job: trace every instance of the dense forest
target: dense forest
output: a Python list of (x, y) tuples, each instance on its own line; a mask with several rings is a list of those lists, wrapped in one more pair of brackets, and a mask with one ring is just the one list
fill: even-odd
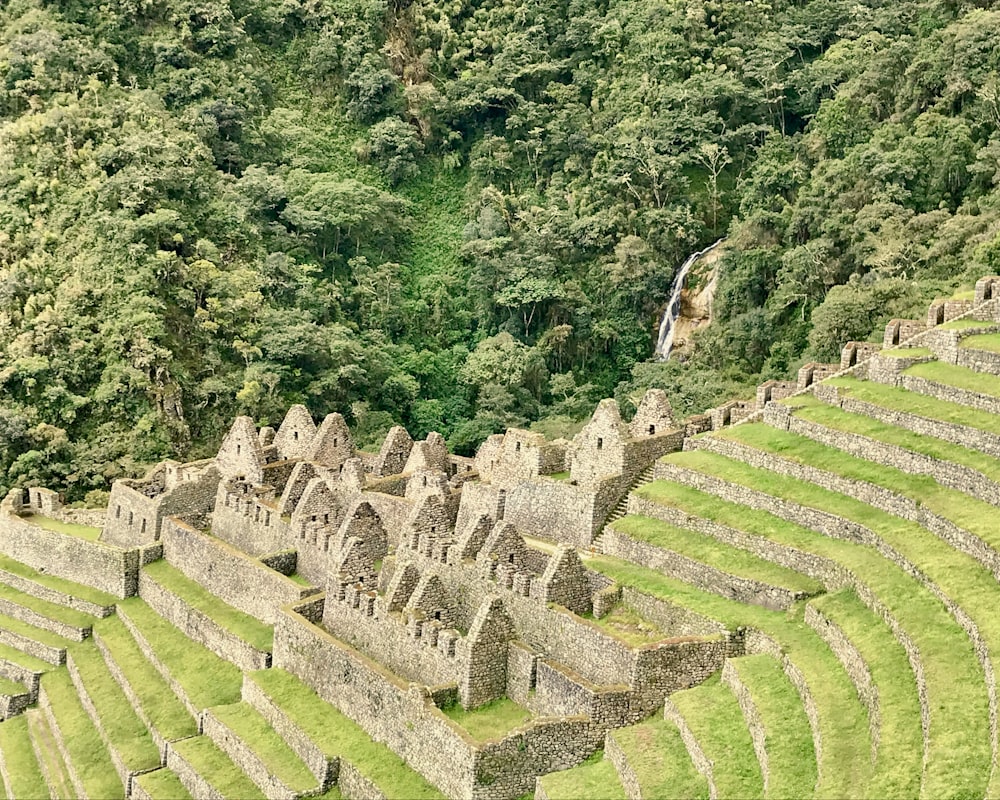
[[(566, 435), (603, 395), (629, 402), (646, 386), (663, 386), (680, 412), (699, 411), (766, 378), (786, 376), (807, 358), (832, 359), (846, 338), (865, 338), (890, 316), (912, 314), (932, 295), (1000, 269), (1000, 13), (988, 4), (942, 0), (140, 0), (7, 0), (0, 9), (0, 489), (33, 481), (62, 487), (78, 500), (161, 458), (208, 455), (235, 414), (250, 413), (262, 424), (276, 423), (290, 403), (347, 414), (361, 445), (371, 445), (395, 422), (417, 435), (438, 429), (460, 453), (510, 424)], [(687, 253), (728, 234), (711, 325), (698, 334), (695, 355), (684, 362), (650, 363), (657, 320), (676, 270)]]

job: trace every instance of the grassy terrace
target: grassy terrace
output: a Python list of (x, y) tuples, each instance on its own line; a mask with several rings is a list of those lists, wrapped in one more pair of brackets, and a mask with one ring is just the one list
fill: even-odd
[(81, 704), (75, 688), (65, 668), (43, 675), (42, 685), (51, 704), (53, 714), (73, 767), (79, 776), (87, 796), (94, 798), (121, 798), (124, 794), (124, 788), (115, 770), (108, 753), (91, 719)]
[(787, 613), (767, 610), (759, 606), (738, 603), (668, 578), (653, 570), (608, 556), (595, 556), (587, 561), (587, 565), (618, 582), (719, 621), (731, 629), (741, 626), (755, 627), (775, 639), (803, 674), (817, 705), (824, 746), (822, 756), (822, 779), (818, 796), (832, 798), (864, 796), (870, 773), (870, 744), (867, 716), (857, 697), (855, 688), (840, 663), (822, 640), (803, 620), (804, 605), (800, 603)]
[(49, 794), (41, 769), (31, 744), (27, 719), (22, 715), (8, 720), (0, 724), (0, 748), (14, 798), (47, 798)]
[(731, 798), (759, 797), (763, 795), (763, 780), (759, 764), (754, 751), (752, 740), (736, 698), (729, 689), (721, 684), (717, 674), (699, 686), (672, 694), (670, 699), (683, 717), (708, 758), (713, 764), (713, 779), (720, 797)]
[[(667, 549), (732, 575), (753, 580), (757, 580), (794, 591), (815, 594), (824, 590), (820, 583), (798, 572), (764, 560), (748, 552), (695, 532), (681, 528), (659, 520), (639, 515), (630, 515), (613, 522), (612, 527), (638, 540)], [(649, 499), (646, 485), (635, 491), (638, 496)]]
[(682, 797), (694, 800), (706, 800), (709, 796), (708, 782), (694, 767), (676, 725), (661, 718), (614, 731), (612, 735), (625, 754), (629, 763), (636, 775), (644, 796), (652, 798)]
[(361, 728), (323, 700), (294, 676), (280, 668), (247, 673), (247, 677), (258, 685), (269, 698), (275, 702), (314, 743), (330, 756), (339, 756), (349, 762), (380, 789), (389, 800), (422, 800), (426, 798), (441, 798), (441, 793), (385, 746), (370, 739)]
[(746, 424), (719, 432), (718, 436), (738, 442), (801, 464), (813, 466), (849, 479), (867, 482), (887, 489), (922, 505), (932, 512), (953, 522), (1000, 550), (1000, 531), (993, 521), (996, 507), (939, 484), (931, 476), (910, 474), (858, 458), (800, 435), (774, 429), (762, 424)]
[(27, 692), (26, 687), (22, 684), (0, 676), (0, 694), (5, 695), (18, 695)]
[(28, 724), (29, 733), (34, 744), (35, 751), (47, 783), (51, 797), (73, 797), (75, 793), (69, 773), (62, 755), (59, 750), (49, 721), (44, 712), (38, 709), (31, 709), (24, 714)]
[[(922, 656), (931, 704), (931, 726), (924, 791), (934, 797), (984, 792), (990, 761), (987, 702), (983, 673), (966, 634), (928, 590), (867, 548), (853, 547), (833, 555), (873, 590), (914, 640)], [(696, 451), (667, 455), (666, 461), (863, 524), (917, 565), (975, 620), (992, 653), (1000, 653), (1000, 629), (995, 616), (997, 584), (978, 563), (954, 550), (915, 523), (890, 516), (852, 498), (714, 454)], [(825, 538), (813, 533), (814, 544), (808, 548), (817, 551)]]
[(607, 630), (610, 634), (632, 646), (638, 646), (658, 642), (670, 637), (669, 635), (634, 609), (620, 602), (611, 611), (601, 618), (594, 618), (592, 612), (583, 616), (596, 625)]
[(933, 361), (916, 364), (904, 370), (904, 374), (922, 378), (930, 381), (994, 397), (1000, 397), (1000, 381), (997, 376), (981, 373), (968, 368), (939, 361)]
[(933, 355), (932, 351), (928, 348), (924, 347), (915, 347), (911, 348), (904, 347), (879, 351), (879, 355), (884, 357), (899, 358), (929, 357)]
[(264, 796), (256, 785), (206, 736), (196, 736), (172, 744), (171, 748), (199, 774), (210, 783), (215, 790), (223, 797), (244, 800), (264, 800)]
[(38, 672), (44, 672), (55, 668), (51, 664), (7, 645), (0, 644), (0, 660), (8, 661), (33, 671)]
[(963, 330), (973, 328), (987, 327), (993, 324), (992, 322), (967, 318), (948, 321), (936, 327), (939, 329), (950, 330)]
[(296, 793), (304, 792), (316, 787), (317, 781), (305, 764), (288, 746), (280, 736), (257, 711), (245, 703), (240, 703), (212, 708), (212, 714), (249, 746), (267, 767), (270, 774)]
[(146, 565), (143, 569), (153, 580), (179, 597), (188, 605), (209, 617), (221, 627), (230, 632), (259, 650), (270, 652), (273, 646), (273, 628), (230, 606), (162, 559)]
[(100, 606), (111, 607), (118, 601), (116, 597), (96, 589), (54, 576), (39, 572), (28, 566), (0, 554), (0, 569), (54, 590), (95, 604)]
[(172, 677), (181, 685), (195, 707), (199, 709), (231, 703), (239, 701), (242, 682), (242, 672), (236, 666), (220, 658), (206, 648), (194, 642), (157, 614), (139, 598), (130, 598), (120, 603), (120, 609), (139, 629), (157, 657), (166, 667)]
[(758, 711), (765, 733), (765, 745), (768, 757), (769, 773), (769, 784), (766, 796), (772, 798), (807, 797), (811, 795), (817, 778), (816, 759), (811, 730), (800, 697), (776, 660), (768, 655), (754, 655), (735, 659), (729, 662), (736, 671), (741, 681), (747, 688)]
[(533, 716), (532, 712), (508, 698), (502, 698), (472, 710), (466, 710), (458, 703), (441, 710), (452, 720), (478, 741), (485, 741), (503, 738), (506, 734), (530, 721)]
[(100, 652), (91, 640), (72, 647), (70, 657), (97, 712), (101, 728), (128, 769), (138, 771), (156, 768), (160, 764), (159, 753), (146, 727), (109, 671)]
[[(603, 752), (599, 751), (590, 758), (573, 768), (548, 774), (540, 779), (548, 800), (578, 800), (582, 798), (602, 798), (602, 800), (625, 800), (626, 796), (614, 767), (611, 762), (603, 759)], [(687, 797), (687, 793), (676, 795)]]
[(1000, 333), (975, 334), (964, 338), (959, 342), (961, 347), (988, 351), (993, 352), (1000, 352)]
[(89, 628), (94, 624), (96, 618), (85, 613), (35, 597), (0, 583), (0, 599), (6, 600), (19, 606), (29, 609), (46, 618), (64, 623), (73, 627), (82, 629)]
[(915, 393), (904, 389), (866, 381), (862, 381), (849, 377), (829, 379), (826, 383), (837, 387), (848, 397), (891, 410), (900, 411), (947, 423), (956, 424), (995, 434), (1000, 435), (1000, 418), (996, 415), (962, 405)]
[(59, 635), (44, 629), (29, 624), (8, 616), (0, 614), (0, 628), (25, 637), (34, 641), (56, 648), (65, 648), (70, 645), (71, 641)]
[(100, 537), (101, 529), (96, 527), (60, 521), (43, 515), (33, 514), (23, 517), (25, 521), (48, 530), (91, 541), (95, 541)]
[(920, 434), (866, 417), (845, 412), (839, 408), (823, 403), (809, 393), (784, 401), (794, 409), (794, 415), (803, 419), (832, 429), (864, 436), (891, 445), (903, 448), (938, 460), (951, 462), (977, 471), (993, 481), (1000, 482), (1000, 461), (982, 453), (930, 436)]
[(197, 724), (157, 670), (145, 657), (120, 618), (113, 616), (99, 622), (95, 627), (95, 636), (107, 650), (137, 696), (142, 711), (163, 738), (169, 741), (197, 734)]
[(191, 800), (191, 796), (173, 771), (162, 768), (138, 776), (133, 780), (152, 798), (170, 798), (170, 800)]
[(869, 792), (871, 797), (898, 796), (916, 797), (919, 793), (922, 764), (922, 737), (920, 707), (915, 678), (904, 650), (885, 623), (875, 617), (850, 589), (814, 599), (812, 605), (840, 628), (861, 655), (877, 688), (881, 726), (878, 759)]

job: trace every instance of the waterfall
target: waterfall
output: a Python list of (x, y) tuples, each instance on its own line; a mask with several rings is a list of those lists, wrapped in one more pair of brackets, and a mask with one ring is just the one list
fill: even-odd
[(670, 298), (660, 323), (655, 354), (656, 360), (663, 361), (668, 360), (672, 348), (674, 335), (674, 325), (681, 312), (681, 297), (689, 271), (698, 260), (713, 250), (724, 241), (725, 236), (708, 247), (689, 256), (682, 265), (673, 282), (671, 288)]

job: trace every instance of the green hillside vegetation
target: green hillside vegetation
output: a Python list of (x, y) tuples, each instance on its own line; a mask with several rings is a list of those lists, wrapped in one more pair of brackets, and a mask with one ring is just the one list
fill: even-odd
[[(504, 426), (533, 424), (553, 435), (567, 434), (603, 395), (629, 402), (647, 385), (663, 386), (680, 413), (702, 410), (765, 378), (784, 377), (806, 358), (832, 359), (847, 338), (866, 338), (889, 317), (911, 314), (935, 294), (998, 270), (1000, 202), (1000, 12), (966, 2), (789, 0), (543, 0), (539, 3), (226, 0), (9, 1), (0, 8), (0, 491), (26, 482), (59, 485), (76, 501), (164, 457), (192, 458), (211, 454), (232, 417), (243, 412), (272, 425), (290, 404), (303, 401), (317, 417), (335, 409), (346, 413), (360, 445), (371, 445), (395, 422), (419, 436), (439, 429), (462, 454)], [(686, 363), (650, 364), (655, 326), (677, 267), (687, 254), (728, 233), (711, 324)]]

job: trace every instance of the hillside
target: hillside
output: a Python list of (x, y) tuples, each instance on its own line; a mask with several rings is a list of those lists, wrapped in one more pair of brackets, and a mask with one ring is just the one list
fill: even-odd
[[(467, 455), (490, 433), (535, 422), (551, 434), (572, 434), (598, 398), (614, 393), (627, 408), (647, 386), (663, 386), (684, 412), (699, 411), (766, 378), (787, 378), (806, 358), (830, 359), (845, 338), (865, 338), (890, 316), (912, 314), (937, 293), (996, 269), (999, 13), (970, 4), (946, 2), (676, 2), (664, 0), (467, 4), (249, 0), (107, 1), (10, 0), (0, 13), (0, 487), (51, 482), (78, 500), (167, 456), (187, 459), (214, 452), (231, 418), (244, 411), (274, 423), (291, 403), (304, 402), (316, 416), (343, 409), (359, 441), (374, 445), (394, 422), (421, 436), (435, 429)], [(699, 334), (696, 355), (682, 366), (645, 364), (674, 271), (687, 254), (727, 232), (731, 243), (720, 272), (713, 325)]]

